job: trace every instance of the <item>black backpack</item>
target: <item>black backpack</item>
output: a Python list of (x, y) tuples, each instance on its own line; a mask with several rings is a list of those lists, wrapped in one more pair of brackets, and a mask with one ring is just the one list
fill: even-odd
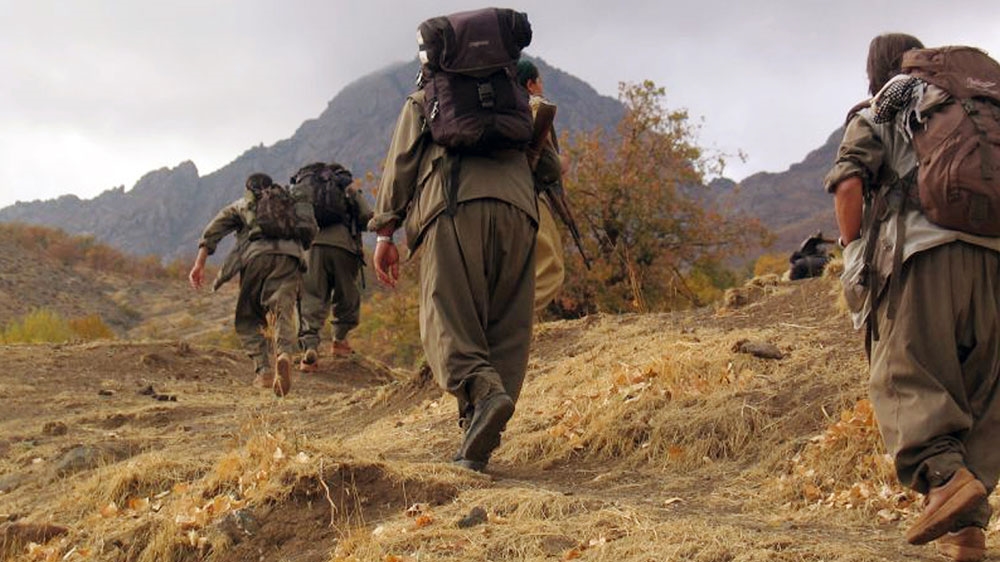
[(273, 184), (254, 192), (255, 197), (254, 214), (254, 227), (260, 232), (255, 236), (252, 232), (251, 236), (255, 238), (294, 240), (298, 238), (297, 224), (298, 220), (295, 208), (296, 201), (287, 189), (278, 184)]
[(354, 180), (349, 170), (338, 164), (313, 163), (303, 167), (292, 177), (291, 182), (304, 187), (311, 196), (313, 204), (315, 218), (319, 227), (323, 228), (336, 224), (342, 224), (347, 223), (351, 215), (351, 207), (346, 194), (346, 189)]
[(506, 148), (525, 149), (532, 138), (532, 116), (528, 103), (528, 92), (517, 83), (515, 66), (522, 49), (530, 44), (532, 32), (526, 14), (508, 9), (488, 8), (433, 18), (425, 21), (418, 27), (418, 39), (422, 64), (420, 86), (425, 91), (424, 112), (433, 140), (437, 143), (460, 152), (483, 152)]

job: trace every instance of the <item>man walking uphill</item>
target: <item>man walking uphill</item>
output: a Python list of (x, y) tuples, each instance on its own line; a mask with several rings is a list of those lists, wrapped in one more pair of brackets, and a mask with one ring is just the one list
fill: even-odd
[[(284, 187), (273, 183), (269, 176), (256, 172), (247, 179), (245, 197), (225, 207), (215, 216), (206, 228), (199, 243), (199, 251), (188, 278), (193, 288), (200, 289), (204, 280), (204, 267), (208, 256), (214, 253), (219, 242), (229, 233), (236, 232), (237, 244), (228, 257), (213, 286), (213, 291), (239, 273), (240, 289), (235, 314), (235, 329), (254, 364), (257, 386), (272, 389), (279, 397), (287, 394), (290, 388), (291, 355), (295, 352), (296, 332), (294, 313), (302, 272), (305, 268), (304, 249), (308, 247), (318, 230), (308, 198), (289, 193)], [(268, 312), (275, 316), (275, 343), (278, 354), (273, 372), (269, 361), (274, 351), (271, 341), (264, 334)]]
[[(992, 511), (986, 499), (996, 486), (1000, 468), (1000, 328), (1000, 218), (997, 214), (1000, 190), (1000, 92), (1000, 66), (979, 51), (967, 48), (925, 49), (915, 37), (890, 33), (871, 40), (867, 67), (871, 100), (854, 108), (849, 118), (836, 161), (824, 184), (833, 194), (845, 259), (844, 288), (857, 326), (866, 325), (871, 374), (869, 391), (886, 448), (893, 456), (900, 483), (926, 495), (923, 511), (906, 533), (907, 542), (920, 545), (935, 540), (939, 551), (957, 561), (980, 561), (985, 555), (985, 534)], [(976, 148), (957, 151), (966, 158), (960, 161), (945, 147), (963, 145)]]
[[(526, 94), (512, 78), (517, 54), (497, 47), (515, 45), (518, 52), (531, 41), (526, 15), (508, 10), (488, 9), (429, 20), (420, 26), (422, 71), (420, 89), (406, 99), (394, 131), (370, 227), (378, 233), (374, 263), (379, 280), (393, 286), (398, 278), (399, 255), (390, 236), (401, 225), (410, 252), (420, 251), (420, 331), (426, 358), (440, 386), (456, 397), (465, 435), (454, 462), (469, 469), (484, 470), (519, 397), (527, 364), (533, 313), (535, 240), (537, 212), (531, 172), (523, 149), (531, 139), (531, 117)], [(444, 28), (450, 36), (468, 42), (443, 49)], [(462, 68), (479, 69), (477, 76), (463, 75)], [(466, 47), (470, 44), (489, 46), (470, 53)]]
[(369, 204), (352, 186), (353, 178), (350, 172), (338, 164), (315, 163), (304, 167), (293, 179), (293, 183), (308, 191), (320, 229), (313, 242), (308, 255), (308, 269), (304, 275), (300, 304), (300, 325), (299, 340), (304, 353), (299, 370), (310, 372), (318, 369), (320, 331), (330, 312), (332, 299), (334, 339), (330, 351), (334, 356), (346, 356), (352, 352), (347, 340), (348, 333), (358, 325), (361, 302), (359, 274), (364, 263), (361, 234), (372, 214)]

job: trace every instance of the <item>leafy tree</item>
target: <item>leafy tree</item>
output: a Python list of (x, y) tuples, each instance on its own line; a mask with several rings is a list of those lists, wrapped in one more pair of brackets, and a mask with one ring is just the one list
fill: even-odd
[(638, 84), (620, 84), (620, 98), (627, 109), (613, 136), (601, 130), (579, 134), (565, 144), (572, 165), (564, 180), (566, 192), (574, 207), (587, 253), (597, 258), (591, 271), (584, 270), (581, 260), (567, 259), (567, 283), (555, 307), (565, 316), (596, 311), (660, 311), (702, 305), (734, 279), (722, 266), (727, 259), (768, 241), (767, 230), (756, 220), (727, 213), (709, 200), (704, 180), (707, 175), (721, 173), (725, 163), (721, 155), (709, 155), (696, 142), (697, 127), (691, 123), (686, 110), (670, 111), (664, 107), (665, 90), (648, 81)]

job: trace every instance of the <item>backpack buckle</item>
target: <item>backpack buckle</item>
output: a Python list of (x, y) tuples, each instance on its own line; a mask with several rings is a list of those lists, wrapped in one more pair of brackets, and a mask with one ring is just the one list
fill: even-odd
[(492, 84), (489, 82), (480, 82), (478, 85), (478, 92), (480, 103), (483, 108), (490, 109), (494, 107), (495, 103), (495, 93)]
[(439, 101), (436, 99), (434, 99), (431, 109), (430, 113), (429, 120), (433, 121), (438, 115), (440, 110), (439, 105)]

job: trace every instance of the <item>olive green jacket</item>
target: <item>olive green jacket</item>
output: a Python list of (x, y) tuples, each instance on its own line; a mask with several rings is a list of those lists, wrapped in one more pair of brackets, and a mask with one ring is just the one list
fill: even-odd
[[(433, 142), (422, 111), (423, 92), (419, 91), (407, 97), (398, 119), (387, 157), (377, 196), (373, 219), (369, 223), (369, 230), (375, 231), (393, 221), (404, 228), (407, 246), (411, 253), (417, 249), (427, 228), (447, 207), (447, 186), (450, 181), (451, 164), (458, 158), (449, 155), (446, 148)], [(498, 150), (487, 156), (461, 155), (456, 204), (487, 198), (506, 202), (523, 212), (536, 224), (538, 220), (536, 198), (531, 171), (524, 153), (516, 150)]]
[(293, 194), (299, 201), (296, 205), (296, 213), (299, 218), (297, 228), (302, 233), (299, 240), (281, 240), (257, 238), (258, 232), (255, 226), (253, 197), (249, 192), (242, 198), (226, 206), (213, 218), (205, 229), (199, 242), (199, 247), (204, 247), (209, 255), (214, 254), (220, 241), (227, 235), (234, 232), (236, 237), (236, 245), (227, 257), (213, 285), (215, 291), (238, 273), (244, 265), (259, 255), (270, 254), (282, 254), (291, 256), (297, 259), (304, 270), (306, 263), (304, 250), (308, 248), (318, 230), (310, 203), (293, 190)]
[[(320, 229), (312, 243), (315, 245), (334, 246), (358, 255), (362, 254), (360, 235), (356, 236), (353, 231), (356, 226), (345, 224), (335, 224)], [(359, 234), (366, 230), (368, 221), (372, 220), (373, 214), (371, 206), (367, 201), (364, 196), (353, 190), (348, 190), (348, 205), (355, 205), (358, 210), (356, 221)]]

